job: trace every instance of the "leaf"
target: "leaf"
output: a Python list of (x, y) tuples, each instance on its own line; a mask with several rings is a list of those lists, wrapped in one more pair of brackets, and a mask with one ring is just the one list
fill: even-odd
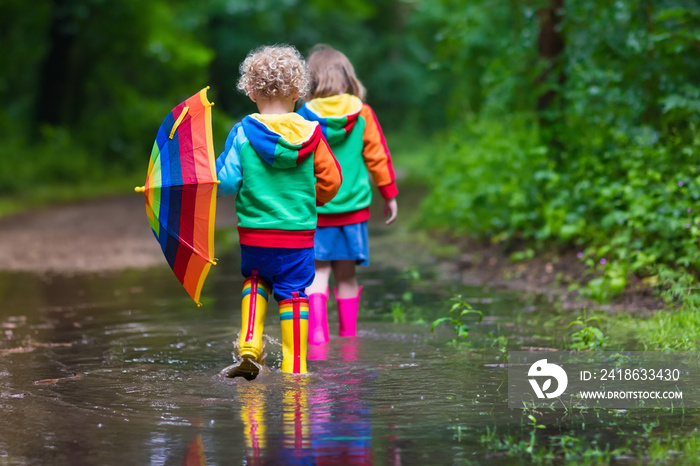
[(442, 323), (451, 320), (449, 317), (441, 317), (443, 318), (439, 318), (432, 322), (431, 331), (434, 331), (435, 328)]
[(674, 19), (681, 18), (690, 13), (688, 9), (682, 8), (671, 8), (669, 9), (663, 10), (655, 14), (653, 19), (655, 22), (659, 22), (664, 21), (670, 19)]

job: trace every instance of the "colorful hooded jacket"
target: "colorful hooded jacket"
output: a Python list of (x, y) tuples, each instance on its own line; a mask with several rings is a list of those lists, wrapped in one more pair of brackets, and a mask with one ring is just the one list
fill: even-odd
[(305, 120), (296, 113), (281, 114), (253, 114), (247, 116), (233, 127), (227, 139), (224, 152), (218, 157), (216, 164), (219, 186), (218, 196), (236, 194), (236, 206), (240, 243), (253, 246), (293, 248), (313, 247), (317, 216), (317, 207), (330, 201), (337, 193), (342, 181), (340, 168), (323, 135), (319, 124)]
[(383, 199), (391, 199), (398, 194), (391, 158), (382, 130), (372, 109), (355, 96), (346, 94), (314, 99), (306, 103), (297, 112), (308, 120), (320, 123), (323, 133), (342, 168), (343, 176), (343, 184), (334, 199), (318, 209), (318, 226), (334, 226), (351, 224), (366, 221), (370, 216), (372, 193), (369, 181), (368, 170), (371, 175)]

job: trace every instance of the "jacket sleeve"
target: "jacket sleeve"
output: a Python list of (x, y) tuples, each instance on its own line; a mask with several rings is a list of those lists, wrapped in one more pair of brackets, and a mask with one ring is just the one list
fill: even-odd
[(241, 127), (240, 123), (236, 123), (230, 132), (225, 143), (225, 148), (221, 155), (217, 158), (216, 163), (217, 178), (220, 182), (217, 192), (217, 197), (228, 195), (236, 194), (240, 188), (242, 179), (242, 169), (240, 159), (239, 146), (237, 138), (238, 131)]
[(314, 152), (314, 171), (316, 178), (316, 205), (320, 206), (332, 200), (340, 188), (342, 181), (342, 175), (340, 167), (329, 146), (325, 138), (322, 135)]
[(375, 114), (369, 105), (364, 104), (360, 113), (365, 121), (365, 128), (363, 138), (363, 157), (365, 164), (378, 188), (381, 195), (384, 199), (390, 199), (394, 197), (398, 194), (392, 162), (385, 138)]

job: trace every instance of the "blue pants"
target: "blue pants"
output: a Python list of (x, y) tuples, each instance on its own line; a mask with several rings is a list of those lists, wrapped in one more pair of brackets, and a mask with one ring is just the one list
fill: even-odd
[(241, 245), (241, 274), (246, 278), (252, 275), (252, 270), (257, 270), (260, 277), (272, 286), (275, 299), (279, 301), (292, 298), (292, 292), (299, 292), (299, 297), (308, 298), (304, 291), (313, 281), (315, 276), (314, 259), (314, 248), (271, 248), (245, 245)]

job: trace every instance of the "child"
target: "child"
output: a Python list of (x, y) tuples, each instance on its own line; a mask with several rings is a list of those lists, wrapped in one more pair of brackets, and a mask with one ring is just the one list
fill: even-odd
[(282, 372), (298, 374), (306, 373), (306, 349), (308, 326), (308, 297), (304, 292), (314, 279), (313, 248), (317, 206), (330, 201), (338, 191), (341, 181), (340, 169), (322, 134), (319, 124), (305, 120), (293, 111), (295, 102), (308, 89), (308, 76), (305, 62), (296, 49), (290, 46), (266, 46), (251, 52), (241, 66), (241, 76), (238, 86), (257, 106), (259, 112), (247, 116), (234, 126), (227, 139), (224, 151), (216, 161), (220, 195), (236, 194), (236, 208), (241, 249), (241, 270), (244, 277), (242, 308), (242, 326), (239, 341), (240, 364), (236, 373), (256, 377), (263, 355), (262, 333), (268, 301), (271, 291), (279, 304), (283, 346)]
[(315, 240), (316, 275), (313, 284), (306, 290), (310, 299), (309, 328), (309, 344), (321, 345), (329, 340), (326, 308), (329, 278), (332, 272), (336, 282), (335, 294), (339, 315), (339, 336), (355, 336), (359, 301), (362, 287), (358, 286), (355, 271), (356, 264), (367, 266), (369, 262), (367, 221), (370, 216), (371, 190), (368, 177), (368, 170), (384, 200), (384, 214), (388, 217), (386, 224), (393, 223), (397, 214), (397, 190), (390, 154), (379, 124), (371, 108), (362, 102), (366, 91), (356, 76), (352, 65), (344, 54), (326, 45), (316, 45), (308, 60), (311, 76), (311, 100), (304, 104), (298, 112), (307, 120), (320, 122), (324, 134), (341, 166), (343, 173), (343, 183), (336, 197), (318, 210), (318, 227)]

